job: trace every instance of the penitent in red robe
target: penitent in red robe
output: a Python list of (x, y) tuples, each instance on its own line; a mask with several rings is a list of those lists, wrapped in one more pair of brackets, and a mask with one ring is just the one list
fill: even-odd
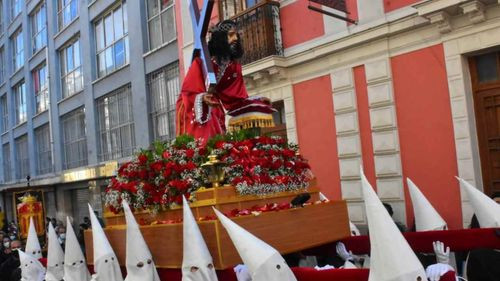
[[(191, 65), (183, 82), (180, 94), (176, 104), (176, 135), (188, 134), (198, 138), (202, 138), (206, 141), (215, 135), (225, 133), (225, 116), (224, 109), (230, 111), (236, 108), (243, 101), (249, 97), (244, 84), (241, 64), (234, 61), (230, 62), (216, 87), (216, 97), (219, 101), (219, 105), (211, 108), (201, 102), (202, 95), (206, 92), (205, 82), (202, 67), (202, 62), (200, 58), (195, 58)], [(217, 64), (213, 63), (214, 72), (217, 73), (219, 69)]]

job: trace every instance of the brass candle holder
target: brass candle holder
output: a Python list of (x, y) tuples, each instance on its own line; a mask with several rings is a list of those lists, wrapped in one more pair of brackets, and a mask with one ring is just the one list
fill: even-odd
[(212, 154), (208, 156), (208, 161), (200, 166), (208, 172), (208, 179), (214, 189), (215, 188), (220, 187), (221, 183), (224, 181), (225, 173), (224, 168), (225, 164), (224, 162), (217, 159), (217, 155), (213, 154)]

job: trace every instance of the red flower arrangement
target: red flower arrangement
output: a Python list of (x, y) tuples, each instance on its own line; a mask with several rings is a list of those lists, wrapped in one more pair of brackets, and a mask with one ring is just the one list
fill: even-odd
[(126, 200), (134, 209), (144, 209), (148, 208), (157, 211), (163, 206), (168, 206), (173, 203), (182, 205), (182, 194), (189, 198), (191, 192), (202, 186), (205, 175), (200, 165), (205, 161), (207, 150), (202, 146), (202, 142), (191, 137), (181, 136), (171, 143), (155, 143), (153, 149), (141, 151), (133, 161), (125, 163), (120, 166), (116, 177), (112, 178), (106, 190), (105, 204), (115, 213), (120, 212), (122, 200)]
[(120, 166), (116, 177), (112, 178), (106, 190), (105, 202), (111, 211), (118, 213), (121, 209), (121, 201), (126, 200), (134, 209), (152, 209), (158, 211), (161, 207), (173, 204), (182, 204), (182, 194), (189, 198), (191, 194), (203, 185), (207, 178), (206, 172), (201, 168), (201, 164), (205, 162), (209, 153), (217, 155), (219, 160), (225, 163), (226, 182), (235, 186), (240, 195), (263, 195), (276, 192), (291, 191), (307, 188), (309, 181), (312, 177), (309, 165), (305, 159), (298, 154), (298, 146), (287, 144), (284, 139), (277, 137), (248, 137), (240, 132), (212, 138), (204, 145), (202, 141), (188, 136), (181, 136), (170, 143), (155, 143), (153, 149), (141, 151), (133, 161), (125, 163)]
[(298, 147), (287, 143), (283, 138), (277, 137), (267, 137), (263, 136), (239, 141), (219, 141), (215, 142), (213, 153), (227, 165), (225, 169), (227, 181), (236, 188), (241, 195), (262, 195), (279, 192), (288, 191), (293, 191), (306, 188), (312, 176), (309, 165), (305, 159), (298, 154)]

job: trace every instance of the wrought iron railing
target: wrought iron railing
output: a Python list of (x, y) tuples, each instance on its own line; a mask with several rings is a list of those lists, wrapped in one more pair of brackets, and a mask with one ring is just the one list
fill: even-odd
[(241, 12), (230, 18), (236, 21), (240, 29), (242, 42), (245, 53), (241, 61), (242, 65), (247, 64), (272, 55), (283, 56), (283, 50), (280, 26), (280, 13), (279, 4), (277, 1), (265, 0), (252, 7)]

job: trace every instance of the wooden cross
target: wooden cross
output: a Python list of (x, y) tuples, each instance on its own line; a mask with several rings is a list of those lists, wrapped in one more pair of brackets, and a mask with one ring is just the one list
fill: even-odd
[(208, 47), (206, 40), (206, 36), (208, 29), (208, 27), (215, 0), (204, 0), (203, 7), (200, 16), (200, 11), (197, 0), (188, 0), (193, 28), (194, 38), (194, 47), (192, 60), (199, 56), (202, 60), (203, 72), (205, 79), (206, 89), (214, 88), (217, 83), (216, 76), (214, 72)]

